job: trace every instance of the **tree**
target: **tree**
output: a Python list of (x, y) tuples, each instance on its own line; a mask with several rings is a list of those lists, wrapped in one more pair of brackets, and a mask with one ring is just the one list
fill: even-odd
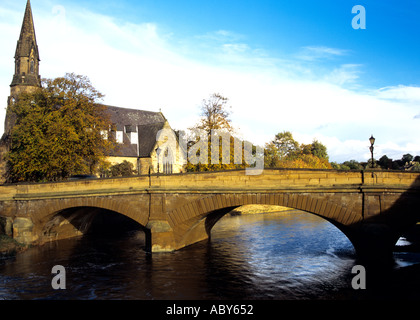
[(278, 156), (280, 160), (284, 160), (287, 158), (285, 157), (290, 157), (294, 155), (300, 150), (299, 148), (299, 144), (298, 142), (294, 140), (292, 133), (288, 131), (283, 131), (283, 132), (276, 134), (275, 138), (272, 142), (276, 148), (277, 150)]
[(411, 168), (410, 170), (412, 171), (419, 172), (420, 172), (420, 162), (415, 162)]
[(329, 157), (327, 151), (327, 147), (320, 142), (316, 140), (314, 140), (311, 145), (311, 154), (321, 159), (324, 159), (328, 161)]
[(211, 130), (222, 130), (231, 133), (235, 132), (234, 131), (229, 118), (231, 111), (227, 110), (226, 105), (228, 101), (228, 98), (224, 97), (218, 93), (215, 93), (211, 95), (209, 99), (202, 101), (201, 110), (201, 118), (199, 123), (193, 129), (205, 130), (210, 137)]
[(105, 107), (96, 103), (104, 96), (94, 88), (87, 77), (71, 73), (57, 79), (43, 79), (42, 87), (30, 94), (25, 93), (20, 95), (10, 109), (16, 117), (16, 123), (11, 132), (11, 148), (7, 155), (7, 181), (12, 182), (31, 181), (35, 182), (62, 180), (77, 174), (95, 174), (98, 166), (113, 147), (112, 139), (104, 139), (103, 132), (110, 130), (110, 122), (105, 112)]
[(381, 168), (386, 169), (390, 169), (390, 168), (392, 165), (392, 159), (390, 159), (385, 155), (383, 155), (378, 161), (377, 163)]
[(277, 134), (274, 140), (268, 143), (266, 143), (264, 153), (264, 164), (266, 168), (271, 168), (275, 167), (280, 168), (308, 168), (327, 169), (331, 169), (332, 167), (328, 160), (327, 148), (321, 143), (315, 140), (310, 144), (299, 144), (293, 137), (292, 133), (288, 131), (284, 131)]
[(284, 168), (301, 168), (322, 169), (331, 169), (332, 167), (328, 160), (320, 158), (311, 154), (303, 154), (298, 157), (292, 159), (280, 161), (280, 165), (277, 167)]
[(303, 154), (310, 154), (315, 156), (319, 158), (328, 160), (329, 158), (327, 151), (327, 147), (317, 140), (316, 139), (310, 144), (302, 144), (300, 147), (300, 152)]
[(273, 141), (272, 142), (266, 143), (264, 150), (264, 167), (267, 168), (275, 168), (280, 167), (281, 163), (280, 157), (279, 157), (277, 148)]
[(333, 169), (340, 170), (350, 170), (350, 167), (346, 165), (342, 164), (339, 164), (335, 162), (332, 162), (330, 163)]
[(379, 164), (378, 165), (376, 158), (375, 160), (374, 158), (372, 163), (372, 159), (369, 159), (365, 165), (364, 169), (367, 170), (376, 169), (381, 168)]
[[(225, 170), (246, 167), (245, 158), (245, 154), (243, 154), (242, 145), (243, 142), (233, 136), (234, 130), (229, 117), (231, 113), (227, 106), (228, 99), (217, 93), (211, 95), (209, 99), (202, 101), (201, 110), (201, 118), (198, 124), (191, 128), (192, 134), (188, 140), (187, 147), (188, 151), (188, 161), (186, 167), (186, 171), (206, 171)], [(235, 159), (235, 146), (241, 146), (240, 159)], [(190, 161), (192, 157), (197, 161)]]
[(125, 159), (122, 163), (116, 164), (110, 167), (109, 170), (109, 176), (112, 177), (125, 177), (134, 175), (136, 172), (132, 163), (131, 163), (126, 160)]
[(343, 162), (343, 165), (346, 166), (351, 170), (362, 170), (363, 168), (363, 167), (358, 161), (354, 160), (351, 160)]
[(404, 163), (402, 164), (409, 163), (414, 160), (413, 159), (414, 157), (410, 154), (404, 154), (402, 157), (401, 161)]

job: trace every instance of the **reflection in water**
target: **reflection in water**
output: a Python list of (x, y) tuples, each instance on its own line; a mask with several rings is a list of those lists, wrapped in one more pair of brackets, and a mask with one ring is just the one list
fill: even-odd
[[(150, 254), (144, 251), (144, 233), (132, 232), (119, 237), (101, 236), (88, 236), (55, 242), (31, 249), (18, 255), (15, 259), (0, 260), (0, 299), (229, 299), (337, 299), (358, 297), (351, 287), (351, 269), (355, 262), (353, 247), (346, 237), (331, 224), (315, 216), (296, 211), (286, 213), (238, 216), (225, 216), (213, 227), (211, 239), (171, 253)], [(54, 265), (63, 265), (66, 269), (66, 290), (56, 291), (51, 288), (51, 270)]]
[[(341, 288), (347, 285), (342, 273), (347, 274), (354, 262), (354, 254), (352, 245), (340, 231), (324, 220), (312, 215), (295, 212), (286, 214), (257, 216), (259, 215), (231, 217), (222, 224), (216, 225), (210, 246), (214, 252), (211, 256), (211, 262), (217, 266), (220, 262), (230, 270), (242, 269), (240, 275), (242, 283), (243, 298), (270, 299), (283, 299), (316, 298), (330, 286), (334, 288)], [(237, 290), (228, 298), (236, 298)]]

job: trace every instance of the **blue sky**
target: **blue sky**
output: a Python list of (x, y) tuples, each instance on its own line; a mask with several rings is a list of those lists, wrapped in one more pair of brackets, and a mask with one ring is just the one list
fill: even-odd
[[(375, 158), (385, 155), (398, 160), (405, 152), (420, 156), (420, 136), (418, 132), (420, 121), (420, 5), (418, 0), (388, 1), (311, 1), (307, 0), (287, 1), (185, 1), (146, 0), (142, 1), (100, 1), (31, 0), (41, 60), (41, 76), (50, 78), (73, 72), (87, 75), (106, 96), (104, 102), (113, 105), (151, 110), (162, 110), (173, 128), (186, 129), (197, 121), (200, 102), (214, 92), (219, 92), (230, 99), (233, 123), (237, 129), (238, 135), (262, 145), (283, 130), (290, 130), (300, 143), (310, 143), (314, 138), (327, 145), (331, 160), (340, 162), (351, 159), (362, 161), (369, 159), (368, 139), (372, 133), (376, 138)], [(3, 45), (0, 51), (0, 99), (6, 103), (13, 71), (13, 56), (23, 16), (26, 0), (0, 0), (0, 32)], [(366, 30), (352, 29), (352, 7), (361, 4), (366, 10)]]
[[(264, 50), (272, 56), (281, 58), (294, 56), (306, 47), (324, 47), (342, 49), (344, 57), (338, 57), (326, 64), (332, 65), (346, 60), (364, 65), (366, 75), (365, 86), (382, 86), (397, 85), (408, 82), (413, 85), (420, 85), (419, 73), (420, 63), (418, 56), (420, 49), (420, 42), (415, 39), (419, 37), (420, 27), (420, 2), (416, 0), (402, 1), (388, 0), (368, 1), (363, 3), (352, 0), (336, 1), (329, 0), (317, 1), (254, 1), (224, 0), (212, 1), (126, 1), (106, 1), (105, 5), (94, 2), (85, 6), (93, 11), (113, 16), (119, 19), (135, 23), (149, 21), (157, 23), (163, 32), (174, 33), (175, 37), (193, 40), (195, 36), (218, 30), (225, 30), (240, 37), (250, 46)], [(363, 4), (367, 11), (367, 29), (356, 32), (351, 26), (351, 20), (356, 15), (351, 13), (351, 8), (357, 4)]]

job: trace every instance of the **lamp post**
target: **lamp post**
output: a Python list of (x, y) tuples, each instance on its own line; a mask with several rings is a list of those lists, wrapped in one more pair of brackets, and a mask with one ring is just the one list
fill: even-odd
[(156, 151), (157, 157), (157, 173), (159, 174), (160, 169), (159, 168), (159, 157), (161, 152), (160, 148), (158, 148), (154, 151)]
[(373, 158), (373, 154), (375, 139), (372, 134), (370, 138), (369, 137), (370, 144), (371, 144), (369, 148), (371, 153), (371, 167), (374, 168)]

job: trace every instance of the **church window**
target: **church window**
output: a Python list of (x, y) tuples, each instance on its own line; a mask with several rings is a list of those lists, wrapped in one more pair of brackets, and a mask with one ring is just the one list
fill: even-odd
[(168, 149), (170, 148), (167, 148), (164, 153), (163, 162), (163, 173), (166, 174), (172, 174), (173, 172), (173, 159), (171, 150)]
[(120, 144), (123, 144), (123, 131), (116, 131), (116, 142)]
[(108, 140), (108, 131), (106, 130), (100, 130), (100, 133), (102, 137), (104, 140)]
[(30, 72), (31, 74), (35, 73), (35, 64), (33, 58), (30, 62)]

